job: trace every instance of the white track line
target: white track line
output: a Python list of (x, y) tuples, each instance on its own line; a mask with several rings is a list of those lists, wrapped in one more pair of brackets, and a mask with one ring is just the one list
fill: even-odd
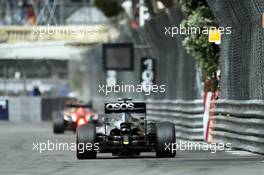
[(232, 151), (227, 151), (225, 152), (230, 153), (234, 155), (245, 156), (249, 156), (258, 155), (250, 152), (244, 151), (240, 151), (234, 150)]

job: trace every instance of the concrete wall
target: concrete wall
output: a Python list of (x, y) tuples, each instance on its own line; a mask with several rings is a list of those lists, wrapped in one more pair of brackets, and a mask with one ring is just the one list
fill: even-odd
[(41, 98), (39, 97), (29, 97), (31, 98), (25, 97), (18, 97), (20, 98), (14, 97), (8, 97), (9, 105), (9, 121), (13, 121), (17, 122), (18, 121), (32, 121), (36, 122), (41, 121)]
[(64, 98), (56, 97), (52, 98), (32, 97), (8, 97), (4, 98), (1, 98), (1, 100), (7, 100), (8, 102), (8, 117), (3, 118), (1, 119), (7, 120), (13, 122), (35, 122), (46, 121), (50, 121), (52, 117), (52, 112), (55, 111), (62, 110), (64, 107), (65, 101), (69, 98)]

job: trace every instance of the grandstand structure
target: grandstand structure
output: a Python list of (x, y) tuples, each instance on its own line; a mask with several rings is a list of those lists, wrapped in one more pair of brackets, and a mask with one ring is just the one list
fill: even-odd
[(82, 69), (77, 62), (83, 59), (85, 54), (90, 47), (99, 42), (107, 42), (110, 36), (112, 37), (116, 35), (111, 32), (108, 20), (103, 13), (91, 4), (90, 0), (0, 0), (0, 96), (7, 95), (28, 95), (34, 86), (38, 86), (43, 93), (48, 96), (61, 95), (65, 95), (65, 89), (74, 89), (75, 84), (79, 84), (76, 80)]
[(48, 24), (52, 25), (56, 24), (58, 25), (62, 25), (66, 24), (66, 19), (75, 11), (81, 7), (87, 6), (91, 6), (90, 0), (7, 0), (9, 1), (4, 0), (0, 0), (0, 14), (1, 24), (8, 25), (28, 25), (28, 18), (33, 17), (35, 18), (35, 25), (43, 25)]

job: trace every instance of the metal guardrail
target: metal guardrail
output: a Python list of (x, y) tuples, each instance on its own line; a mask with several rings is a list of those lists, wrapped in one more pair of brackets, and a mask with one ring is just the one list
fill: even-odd
[[(264, 101), (255, 100), (245, 101), (223, 100), (217, 100), (215, 103), (215, 108), (211, 109), (214, 115), (210, 117), (212, 121), (210, 126), (211, 130), (210, 134), (213, 142), (222, 143), (231, 143), (233, 148), (237, 148), (259, 153), (264, 154)], [(201, 100), (195, 101), (164, 101), (147, 101), (147, 114), (150, 120), (159, 121), (169, 121), (175, 124), (176, 132), (176, 136), (182, 139), (195, 140), (199, 141), (203, 140), (203, 104)]]
[(166, 100), (158, 101), (154, 100), (156, 101), (147, 101), (147, 116), (148, 116), (150, 120), (157, 121), (169, 121), (175, 124), (176, 133), (176, 137), (179, 138), (183, 139), (200, 141), (203, 140), (203, 104), (202, 100), (190, 101), (168, 101)]
[[(215, 103), (215, 108), (211, 108), (211, 113), (215, 114), (210, 117), (211, 121), (211, 135), (214, 142), (221, 143), (231, 143), (232, 147), (259, 153), (264, 154), (264, 101), (253, 101), (255, 100), (245, 101), (217, 100)], [(176, 137), (187, 140), (204, 141), (203, 130), (203, 119), (204, 113), (202, 100), (188, 101), (179, 101), (157, 100), (147, 100), (147, 115), (150, 121), (169, 121), (175, 124), (176, 133)], [(101, 102), (97, 104), (103, 104), (102, 100)], [(103, 109), (102, 105), (99, 109)]]
[(260, 153), (264, 154), (264, 101), (253, 100), (247, 101), (222, 100), (221, 100), (216, 102), (216, 107), (214, 112), (213, 123), (211, 127), (212, 131), (211, 135), (216, 142), (232, 143), (232, 147)]

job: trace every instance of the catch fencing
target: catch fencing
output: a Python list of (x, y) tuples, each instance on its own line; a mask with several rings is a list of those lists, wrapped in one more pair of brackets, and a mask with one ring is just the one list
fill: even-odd
[(221, 95), (223, 99), (236, 100), (246, 100), (255, 99), (264, 100), (264, 63), (263, 59), (264, 55), (264, 30), (262, 24), (262, 15), (264, 11), (264, 2), (261, 0), (230, 0), (226, 1), (212, 0), (207, 0), (208, 3), (218, 22), (218, 26), (232, 27), (232, 35), (222, 35), (220, 66), (221, 68)]
[[(201, 85), (198, 80), (201, 77), (198, 77), (196, 64), (194, 59), (189, 55), (186, 52), (182, 45), (182, 41), (183, 37), (179, 35), (175, 38), (165, 35), (165, 27), (174, 26), (179, 26), (181, 21), (184, 17), (179, 9), (172, 8), (159, 14), (158, 16), (147, 22), (144, 27), (132, 31), (127, 29), (119, 29), (122, 31), (130, 31), (128, 32), (121, 32), (122, 34), (118, 40), (113, 42), (130, 42), (134, 43), (134, 71), (117, 71), (116, 74), (117, 84), (122, 84), (137, 85), (141, 84), (141, 57), (149, 57), (154, 58), (156, 62), (155, 77), (154, 84), (166, 86), (166, 93), (153, 93), (149, 96), (142, 93), (112, 93), (108, 95), (98, 92), (99, 90), (98, 85), (102, 85), (106, 84), (107, 72), (103, 69), (102, 58), (102, 45), (94, 46), (89, 52), (85, 53), (82, 66), (86, 66), (83, 70), (83, 91), (82, 98), (94, 100), (98, 100), (95, 98), (116, 99), (119, 97), (130, 97), (134, 99), (156, 99), (158, 100), (163, 99), (176, 100), (174, 99), (189, 100), (193, 100), (201, 97), (201, 93), (199, 89)], [(129, 28), (130, 23), (129, 21), (125, 26)]]

